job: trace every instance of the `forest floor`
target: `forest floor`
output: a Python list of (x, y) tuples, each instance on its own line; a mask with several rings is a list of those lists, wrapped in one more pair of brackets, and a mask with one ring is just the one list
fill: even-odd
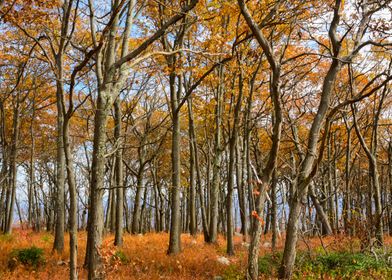
[[(176, 256), (167, 256), (168, 238), (168, 233), (150, 233), (143, 235), (124, 235), (124, 244), (121, 249), (117, 249), (112, 245), (114, 238), (111, 234), (104, 238), (102, 254), (104, 258), (107, 279), (242, 279), (245, 272), (247, 256), (247, 248), (241, 236), (235, 236), (235, 256), (229, 258), (225, 254), (225, 241), (221, 236), (217, 245), (209, 245), (204, 243), (202, 234), (194, 238), (187, 234), (182, 234), (182, 253)], [(385, 237), (386, 249), (383, 253), (373, 253), (375, 259), (355, 255), (359, 248), (359, 240), (338, 235), (326, 237), (322, 239), (318, 238), (301, 239), (298, 245), (300, 253), (296, 257), (301, 261), (300, 268), (296, 268), (296, 279), (392, 279), (392, 241), (392, 237)], [(68, 260), (69, 256), (68, 243), (68, 235), (66, 239), (66, 248), (62, 255), (52, 254), (53, 235), (44, 232), (38, 233), (27, 230), (16, 229), (11, 235), (0, 235), (0, 279), (68, 279)], [(261, 279), (274, 279), (284, 241), (279, 238), (277, 246), (278, 254), (272, 254), (270, 243), (270, 236), (263, 236), (260, 251), (260, 264)], [(43, 249), (44, 263), (36, 267), (25, 265), (19, 263), (10, 267), (10, 261), (18, 250), (32, 246)], [(85, 232), (79, 232), (78, 249), (79, 279), (87, 279), (87, 272), (82, 267), (84, 259), (87, 236)], [(390, 262), (380, 266), (380, 258), (385, 257), (385, 262)], [(230, 263), (225, 265), (222, 261), (221, 257), (225, 257)], [(351, 259), (347, 269), (342, 266), (342, 262), (346, 263)], [(385, 252), (391, 253), (386, 257)]]

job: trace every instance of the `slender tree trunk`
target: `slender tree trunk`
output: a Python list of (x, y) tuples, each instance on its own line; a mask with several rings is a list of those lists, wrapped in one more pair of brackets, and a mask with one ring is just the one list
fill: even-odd
[(369, 186), (369, 205), (370, 203), (369, 211), (372, 211), (372, 206), (371, 208), (373, 192), (374, 194), (376, 216), (372, 224), (374, 223), (376, 229), (375, 236), (379, 244), (379, 246), (383, 246), (384, 242), (383, 235), (383, 222), (382, 215), (383, 211), (381, 201), (381, 197), (378, 167), (376, 155), (377, 147), (377, 133), (378, 119), (379, 118), (375, 117), (375, 122), (373, 125), (373, 134), (371, 143), (372, 145), (371, 149), (369, 149), (360, 131), (356, 118), (355, 114), (354, 107), (352, 107), (354, 126), (357, 136), (360, 142), (361, 146), (364, 150), (368, 158), (369, 164), (370, 183)]
[(140, 215), (141, 200), (143, 192), (145, 187), (143, 181), (144, 180), (143, 176), (144, 168), (143, 163), (143, 159), (139, 157), (139, 164), (140, 164), (138, 173), (137, 178), (137, 182), (136, 193), (135, 197), (133, 214), (132, 219), (132, 228), (131, 233), (136, 234), (140, 233), (140, 219), (141, 213)]
[(392, 142), (389, 142), (388, 153), (388, 161), (389, 169), (388, 167), (389, 186), (389, 206), (388, 210), (389, 226), (389, 235), (392, 236)]
[(116, 178), (116, 212), (115, 235), (115, 239), (114, 244), (117, 246), (122, 246), (123, 242), (123, 193), (124, 195), (123, 186), (123, 168), (122, 149), (121, 128), (122, 130), (121, 124), (122, 120), (121, 105), (121, 100), (119, 95), (115, 102), (115, 124), (116, 122), (115, 131), (115, 137), (118, 147), (116, 154), (116, 163), (115, 161), (116, 166), (115, 170)]
[(69, 232), (70, 238), (70, 279), (74, 280), (78, 279), (77, 266), (77, 250), (78, 243), (77, 239), (78, 223), (77, 225), (78, 220), (77, 213), (78, 209), (77, 200), (77, 191), (76, 187), (75, 174), (73, 164), (73, 159), (70, 146), (69, 137), (69, 124), (70, 118), (67, 117), (64, 121), (64, 132), (63, 136), (64, 144), (64, 152), (66, 164), (67, 172), (67, 180), (69, 188), (70, 200), (69, 222), (70, 226)]
[[(110, 219), (109, 228), (112, 233), (115, 231), (116, 215), (116, 207), (117, 209), (116, 202), (116, 196), (117, 198), (116, 191), (116, 185), (117, 187), (116, 176), (117, 172), (116, 167), (117, 169), (116, 162), (117, 161), (116, 156), (113, 158), (113, 162), (111, 166), (111, 172), (110, 191), (111, 192), (110, 209), (109, 215)], [(118, 149), (117, 146), (116, 149)]]
[[(236, 171), (238, 198), (239, 204), (239, 208), (241, 223), (241, 232), (243, 235), (243, 241), (247, 241), (248, 228), (247, 217), (246, 212), (247, 214), (246, 203), (245, 180), (245, 172), (246, 162), (245, 164), (246, 157), (244, 149), (241, 153), (240, 146), (241, 145), (237, 145), (236, 154), (237, 162), (236, 167), (237, 173)], [(246, 140), (242, 139), (242, 143)], [(243, 148), (246, 145), (242, 145)]]
[[(188, 106), (189, 130), (190, 140), (194, 157), (194, 166), (196, 174), (196, 185), (199, 196), (200, 209), (201, 213), (203, 232), (205, 241), (208, 241), (209, 237), (208, 236), (208, 224), (207, 222), (205, 202), (203, 194), (203, 189), (201, 179), (201, 174), (199, 162), (199, 157), (196, 139), (196, 135), (193, 116), (192, 100), (191, 95), (188, 99)], [(198, 215), (195, 213), (196, 219)], [(197, 227), (197, 222), (195, 219), (196, 225)]]
[(57, 114), (57, 147), (56, 165), (57, 169), (56, 178), (56, 213), (55, 236), (54, 242), (53, 249), (59, 253), (62, 253), (64, 248), (65, 212), (65, 190), (64, 192), (65, 184), (65, 166), (64, 143), (63, 131), (64, 127), (64, 115), (62, 106), (61, 99), (64, 95), (63, 68), (63, 55), (61, 54), (56, 57), (57, 72), (58, 70), (56, 86), (57, 88), (56, 94)]
[(275, 169), (272, 176), (271, 193), (271, 201), (272, 205), (271, 210), (271, 216), (272, 230), (272, 234), (271, 247), (274, 252), (276, 248), (277, 237), (278, 233), (277, 214), (277, 176), (276, 171)]
[[(321, 98), (317, 114), (314, 119), (309, 133), (308, 142), (308, 150), (299, 171), (300, 177), (295, 185), (295, 192), (292, 199), (290, 210), (289, 219), (286, 232), (285, 248), (279, 274), (279, 277), (283, 279), (290, 279), (292, 276), (293, 269), (296, 253), (296, 246), (298, 231), (298, 220), (301, 208), (301, 201), (305, 192), (306, 194), (310, 181), (308, 177), (310, 177), (317, 149), (317, 144), (319, 137), (322, 123), (325, 119), (326, 114), (329, 107), (331, 94), (336, 77), (340, 69), (341, 64), (339, 60), (333, 59), (323, 83)], [(331, 27), (331, 34), (339, 21), (339, 17), (338, 10), (340, 9), (340, 5), (335, 6), (334, 22), (334, 26)], [(340, 47), (336, 47), (335, 52), (339, 52)]]
[(344, 200), (343, 217), (344, 221), (345, 233), (351, 235), (351, 229), (349, 225), (349, 223), (351, 220), (351, 206), (350, 173), (350, 168), (351, 152), (351, 131), (352, 127), (349, 127), (347, 122), (346, 119), (344, 119), (346, 127), (347, 137), (346, 157), (345, 160), (345, 183)]
[(196, 236), (197, 232), (197, 226), (196, 203), (196, 178), (195, 155), (195, 148), (193, 136), (191, 127), (193, 127), (192, 101), (191, 96), (188, 100), (188, 108), (189, 130), (189, 142), (190, 158), (189, 162), (190, 164), (189, 193), (189, 228), (191, 236)]
[(331, 134), (331, 137), (329, 137), (327, 150), (328, 166), (328, 188), (326, 193), (328, 206), (327, 211), (328, 209), (328, 214), (331, 220), (333, 233), (334, 232), (336, 234), (337, 230), (335, 222), (336, 217), (335, 216), (335, 207), (333, 197), (334, 186), (333, 177), (333, 162), (331, 149), (332, 147), (332, 142), (333, 138)]
[[(248, 267), (247, 274), (247, 279), (257, 280), (258, 276), (258, 258), (260, 246), (260, 239), (263, 230), (262, 225), (263, 225), (262, 220), (253, 217), (253, 228), (251, 232), (251, 243), (249, 247)], [(263, 209), (265, 198), (265, 192), (259, 194), (256, 198), (255, 203), (255, 211), (260, 216)]]
[(219, 70), (219, 84), (216, 95), (215, 120), (215, 151), (213, 163), (213, 176), (211, 185), (210, 200), (210, 207), (209, 234), (209, 243), (216, 243), (217, 239), (219, 208), (219, 193), (221, 166), (222, 149), (221, 144), (222, 125), (223, 95), (223, 87), (224, 67), (220, 65)]
[(16, 97), (16, 104), (14, 105), (13, 122), (13, 130), (11, 147), (10, 152), (10, 179), (9, 192), (7, 192), (7, 206), (6, 216), (7, 214), (6, 222), (5, 233), (9, 234), (12, 232), (13, 216), (15, 200), (16, 195), (17, 173), (17, 156), (19, 140), (20, 120), (20, 110), (19, 97)]
[(234, 255), (233, 231), (234, 227), (233, 222), (233, 203), (234, 181), (235, 171), (234, 167), (236, 159), (236, 148), (238, 136), (240, 119), (239, 118), (241, 108), (243, 92), (243, 74), (241, 70), (239, 77), (239, 93), (236, 102), (234, 110), (234, 116), (233, 125), (229, 141), (229, 154), (228, 177), (228, 181), (227, 206), (227, 254), (230, 255)]
[(32, 103), (32, 112), (31, 116), (30, 133), (31, 148), (30, 153), (30, 164), (29, 175), (30, 181), (28, 193), (28, 225), (30, 228), (33, 224), (33, 216), (34, 206), (33, 195), (33, 191), (35, 188), (35, 167), (34, 169), (35, 163), (35, 143), (34, 130), (35, 110), (36, 106), (35, 105), (35, 95), (34, 95)]
[(226, 240), (227, 238), (227, 251), (226, 251), (228, 255), (234, 255), (233, 230), (234, 230), (233, 219), (233, 202), (234, 180), (234, 174), (235, 154), (236, 136), (234, 136), (235, 132), (233, 127), (233, 135), (232, 134), (229, 144), (230, 153), (229, 157), (228, 176), (228, 190), (226, 199), (227, 231)]
[(145, 214), (147, 205), (148, 197), (148, 190), (147, 185), (144, 189), (143, 196), (143, 203), (141, 208), (139, 224), (140, 233), (144, 233), (146, 232), (145, 229), (146, 219)]
[[(170, 234), (170, 238), (169, 243), (168, 254), (178, 254), (181, 250), (181, 241), (180, 237), (181, 233), (181, 227), (180, 204), (181, 204), (180, 197), (180, 174), (181, 170), (180, 155), (180, 122), (179, 113), (173, 111), (173, 123), (172, 146), (172, 177), (171, 200), (171, 211)], [(172, 102), (175, 106), (172, 106), (172, 110), (177, 110), (177, 98), (172, 98)], [(172, 96), (177, 95), (173, 91)]]
[(97, 109), (95, 115), (94, 141), (92, 157), (92, 174), (90, 190), (90, 198), (91, 196), (88, 229), (88, 276), (89, 280), (96, 279), (102, 279), (104, 275), (102, 260), (100, 251), (101, 249), (103, 229), (103, 207), (102, 202), (104, 182), (105, 162), (106, 127), (107, 123), (108, 110), (111, 106), (111, 101), (110, 92), (101, 91), (98, 98)]
[(316, 210), (318, 218), (319, 218), (321, 222), (326, 235), (329, 235), (333, 233), (333, 231), (329, 221), (328, 216), (325, 212), (322, 206), (319, 201), (315, 192), (313, 183), (312, 182), (309, 186), (309, 194), (313, 204)]
[[(299, 218), (301, 213), (303, 194), (299, 193), (300, 192), (295, 192), (290, 201), (290, 210), (289, 217), (286, 234), (286, 238), (284, 250), (283, 259), (281, 270), (285, 271), (285, 276), (279, 275), (283, 279), (291, 279), (292, 273), (292, 269), (293, 269), (296, 256), (296, 247), (298, 236), (299, 222)], [(307, 190), (306, 189), (301, 190)]]

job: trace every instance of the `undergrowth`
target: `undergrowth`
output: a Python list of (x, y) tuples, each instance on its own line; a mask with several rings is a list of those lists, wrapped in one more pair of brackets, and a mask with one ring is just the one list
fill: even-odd
[[(295, 268), (293, 278), (296, 279), (392, 279), (392, 267), (391, 252), (376, 252), (370, 253), (348, 252), (336, 252), (312, 254), (303, 251), (298, 253), (295, 264)], [(266, 254), (259, 258), (259, 273), (265, 277), (276, 277), (278, 272), (282, 257), (282, 252), (274, 254)]]
[(18, 249), (14, 249), (11, 253), (10, 255), (8, 264), (10, 269), (14, 269), (19, 263), (24, 265), (26, 266), (30, 266), (35, 269), (45, 263), (44, 252), (45, 251), (41, 248), (35, 247), (36, 246), (32, 246), (28, 248)]
[[(203, 235), (199, 235), (195, 238), (187, 234), (181, 235), (183, 251), (179, 255), (171, 256), (166, 254), (169, 237), (168, 233), (151, 233), (139, 236), (124, 233), (123, 247), (117, 248), (113, 245), (114, 236), (109, 234), (104, 237), (101, 254), (105, 261), (105, 271), (108, 280), (127, 279), (149, 280), (162, 279), (184, 280), (193, 279), (207, 280), (216, 279), (238, 280), (245, 279), (248, 248), (244, 246), (242, 237), (234, 236), (235, 248), (235, 255), (231, 257), (226, 256), (226, 240), (220, 235), (217, 243), (212, 245), (205, 243)], [(308, 246), (299, 242), (295, 275), (295, 279), (392, 279), (387, 260), (390, 259), (389, 267), (392, 267), (392, 250), (388, 253), (379, 251), (363, 256), (359, 253), (360, 247), (356, 246), (355, 239), (342, 236), (330, 236), (323, 239), (323, 245), (317, 237), (307, 240)], [(34, 280), (39, 279), (62, 280), (67, 278), (69, 273), (68, 261), (69, 257), (69, 236), (65, 235), (65, 246), (63, 254), (53, 253), (53, 236), (46, 232), (34, 232), (30, 230), (15, 229), (12, 235), (0, 235), (0, 279), (29, 279)], [(277, 239), (277, 254), (271, 254), (271, 249), (261, 246), (260, 251), (260, 279), (277, 279), (277, 270), (281, 261), (284, 239)], [(87, 232), (82, 231), (78, 233), (78, 271), (79, 279), (87, 279), (87, 270), (83, 268), (87, 238)], [(386, 248), (391, 248), (392, 237), (385, 236)], [(229, 261), (229, 265), (219, 263), (218, 258), (225, 256)], [(9, 259), (13, 260), (14, 269), (9, 268)], [(35, 258), (41, 260), (36, 262), (39, 269), (34, 268)], [(270, 236), (266, 236), (265, 240), (269, 240)], [(326, 255), (324, 247), (329, 251)], [(32, 246), (37, 247), (31, 251)], [(373, 261), (378, 258), (378, 262)]]

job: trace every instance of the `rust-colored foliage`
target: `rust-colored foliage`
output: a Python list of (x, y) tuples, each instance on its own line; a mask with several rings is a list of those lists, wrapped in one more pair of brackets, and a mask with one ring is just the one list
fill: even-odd
[[(112, 246), (114, 238), (111, 234), (105, 237), (101, 251), (105, 264), (105, 270), (107, 274), (107, 279), (211, 279), (215, 276), (222, 276), (229, 267), (217, 261), (219, 256), (225, 256), (225, 240), (220, 236), (217, 246), (204, 243), (202, 234), (195, 238), (183, 233), (183, 252), (176, 256), (168, 256), (166, 252), (168, 239), (168, 233), (151, 233), (143, 235), (133, 235), (125, 234), (124, 239), (124, 245), (121, 249)], [(0, 236), (0, 279), (64, 279), (68, 277), (69, 269), (67, 264), (69, 256), (68, 247), (62, 255), (52, 254), (52, 247), (53, 238), (51, 234), (43, 232), (37, 233), (27, 230), (17, 229), (12, 236), (4, 235)], [(320, 250), (323, 246), (328, 252), (335, 251), (358, 251), (360, 244), (359, 240), (342, 235), (335, 235), (320, 239), (316, 237), (308, 239), (303, 237), (298, 244), (299, 250)], [(45, 266), (34, 270), (28, 267), (18, 266), (11, 272), (8, 267), (8, 259), (12, 250), (29, 247), (33, 245), (44, 249), (46, 262)], [(238, 272), (242, 272), (246, 266), (247, 249), (242, 240), (242, 236), (235, 236), (236, 256), (229, 257), (231, 267), (235, 268)], [(87, 279), (87, 273), (82, 267), (84, 258), (87, 236), (85, 232), (79, 232), (78, 239), (79, 246), (78, 259), (80, 279)], [(270, 243), (270, 234), (262, 237), (260, 255), (271, 252)], [(126, 257), (126, 261), (122, 262), (114, 257), (119, 250)], [(279, 238), (277, 244), (278, 251), (283, 249), (284, 240)], [(386, 246), (392, 246), (392, 237), (385, 237)], [(68, 235), (65, 242), (68, 244)]]

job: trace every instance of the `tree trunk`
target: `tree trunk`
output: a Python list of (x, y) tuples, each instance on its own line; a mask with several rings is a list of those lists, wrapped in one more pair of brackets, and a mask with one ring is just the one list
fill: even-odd
[(139, 164), (140, 164), (138, 173), (137, 178), (137, 182), (136, 193), (135, 197), (133, 214), (132, 219), (132, 228), (131, 233), (136, 234), (140, 233), (140, 216), (141, 216), (140, 212), (141, 200), (144, 189), (145, 188), (143, 180), (143, 171), (144, 173), (143, 159), (139, 157)]
[[(209, 240), (208, 229), (208, 223), (206, 214), (206, 210), (204, 197), (204, 193), (202, 185), (201, 174), (199, 162), (199, 156), (196, 138), (196, 134), (195, 129), (193, 117), (192, 102), (191, 95), (188, 100), (188, 106), (190, 110), (188, 112), (189, 116), (189, 124), (190, 138), (191, 144), (193, 148), (194, 160), (194, 165), (196, 173), (196, 183), (197, 189), (199, 196), (200, 209), (201, 213), (203, 233), (204, 235), (204, 240), (207, 241)], [(197, 227), (197, 222), (196, 225)]]
[(197, 227), (196, 204), (196, 178), (195, 155), (195, 147), (194, 143), (195, 139), (193, 137), (193, 133), (192, 128), (194, 130), (193, 116), (192, 107), (192, 99), (190, 96), (187, 101), (188, 103), (188, 108), (189, 130), (189, 145), (190, 157), (189, 161), (190, 167), (189, 166), (190, 171), (189, 186), (189, 228), (191, 236), (196, 236), (197, 232)]
[[(236, 154), (237, 161), (236, 168), (237, 188), (238, 194), (239, 208), (241, 223), (241, 232), (243, 236), (243, 241), (247, 241), (248, 228), (247, 217), (246, 199), (245, 182), (245, 177), (246, 159), (245, 150), (241, 151), (240, 149), (240, 145), (237, 145)], [(242, 142), (245, 142), (244, 138)], [(245, 147), (244, 143), (242, 146)]]
[[(303, 194), (296, 191), (292, 197), (290, 201), (290, 211), (288, 223), (286, 233), (285, 247), (282, 260), (282, 264), (280, 268), (279, 275), (279, 279), (291, 279), (295, 260), (296, 256), (296, 246), (298, 237), (299, 219), (301, 211), (302, 205), (302, 199), (304, 198)], [(301, 190), (306, 191), (306, 188), (301, 188)]]
[(63, 69), (63, 55), (61, 54), (56, 58), (57, 72), (56, 93), (57, 115), (57, 150), (56, 163), (57, 167), (56, 180), (56, 213), (55, 236), (54, 242), (53, 249), (59, 253), (62, 253), (64, 249), (64, 238), (65, 216), (65, 201), (64, 203), (65, 195), (64, 187), (65, 183), (65, 167), (64, 142), (64, 114), (61, 102), (61, 98), (63, 98), (64, 94)]
[(271, 216), (272, 232), (272, 236), (271, 245), (272, 251), (275, 251), (276, 247), (277, 237), (278, 233), (277, 214), (277, 176), (276, 171), (275, 169), (272, 176), (271, 193), (271, 201), (272, 205), (271, 210)]
[(122, 123), (121, 103), (120, 96), (118, 96), (115, 102), (115, 137), (118, 147), (116, 153), (116, 160), (115, 164), (116, 166), (115, 170), (116, 180), (116, 211), (115, 234), (115, 238), (114, 245), (118, 246), (122, 246), (123, 242), (123, 193), (124, 195), (123, 186), (123, 176), (122, 141), (121, 128), (122, 130), (121, 121)]
[(88, 229), (88, 279), (102, 279), (104, 276), (103, 266), (100, 252), (101, 248), (103, 229), (103, 209), (102, 200), (104, 183), (105, 165), (105, 156), (106, 130), (108, 111), (111, 106), (111, 100), (110, 93), (102, 90), (99, 94), (95, 116), (94, 141), (92, 157), (92, 174), (90, 190), (90, 198), (91, 196)]
[(20, 109), (19, 98), (17, 95), (16, 100), (16, 104), (14, 105), (13, 120), (13, 130), (11, 146), (10, 153), (10, 180), (9, 191), (7, 191), (7, 200), (6, 221), (5, 234), (11, 234), (12, 230), (13, 218), (14, 206), (16, 194), (17, 174), (17, 156), (19, 140), (20, 120)]
[[(180, 197), (180, 174), (181, 170), (180, 153), (180, 118), (179, 113), (173, 111), (173, 123), (172, 146), (172, 177), (171, 200), (171, 211), (170, 234), (170, 238), (169, 243), (168, 254), (178, 254), (181, 250), (181, 227), (180, 204), (181, 204)], [(172, 100), (172, 110), (177, 110), (177, 97), (173, 97), (177, 94), (171, 90)]]
[(70, 209), (69, 213), (70, 229), (69, 233), (70, 237), (70, 279), (74, 280), (78, 279), (77, 268), (77, 236), (78, 226), (77, 224), (78, 220), (77, 213), (78, 209), (77, 200), (77, 191), (76, 187), (75, 174), (73, 164), (73, 159), (70, 146), (69, 139), (69, 123), (70, 119), (67, 117), (64, 121), (63, 139), (64, 141), (64, 152), (66, 164), (67, 172), (67, 180), (69, 188), (70, 200)]
[[(258, 258), (260, 246), (261, 237), (263, 229), (262, 226), (262, 220), (257, 218), (253, 216), (253, 228), (251, 232), (251, 243), (249, 247), (248, 258), (247, 279), (250, 279), (254, 280), (258, 279)], [(260, 218), (263, 209), (265, 198), (265, 192), (261, 192), (256, 198), (255, 203), (255, 211)]]
[(219, 70), (219, 84), (216, 95), (215, 118), (215, 151), (213, 163), (213, 175), (210, 194), (210, 206), (209, 235), (208, 243), (216, 243), (217, 241), (218, 222), (219, 204), (219, 198), (220, 176), (222, 151), (221, 144), (222, 125), (223, 95), (223, 89), (224, 67), (220, 65)]
[(234, 255), (233, 230), (234, 230), (233, 219), (233, 203), (234, 181), (235, 171), (234, 167), (236, 159), (236, 148), (238, 136), (239, 128), (239, 124), (240, 120), (239, 117), (241, 110), (242, 99), (243, 93), (243, 74), (241, 70), (239, 77), (239, 91), (234, 110), (234, 116), (232, 129), (229, 142), (229, 154), (228, 177), (228, 181), (227, 206), (227, 255)]
[(331, 235), (333, 232), (332, 228), (329, 221), (328, 217), (319, 201), (315, 192), (313, 183), (312, 182), (309, 186), (309, 194), (311, 198), (313, 204), (316, 210), (318, 218), (319, 218), (321, 222), (326, 235)]

